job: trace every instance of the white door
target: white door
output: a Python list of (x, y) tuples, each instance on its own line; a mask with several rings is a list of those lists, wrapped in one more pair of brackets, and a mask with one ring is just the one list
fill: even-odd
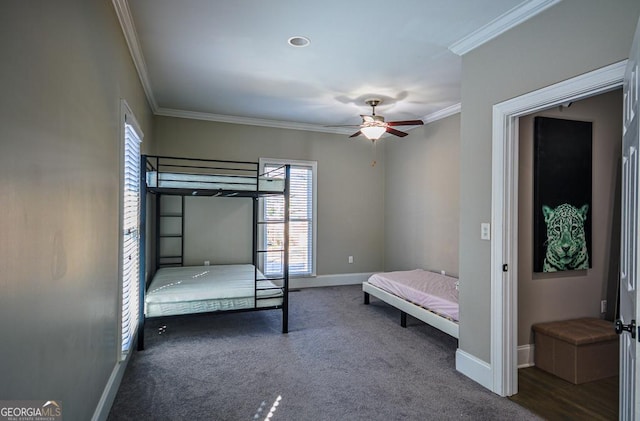
[(622, 207), (620, 289), (620, 319), (616, 321), (616, 330), (621, 333), (620, 346), (620, 410), (619, 419), (624, 420), (640, 420), (640, 401), (635, 394), (639, 389), (640, 374), (635, 361), (640, 361), (640, 346), (637, 346), (638, 334), (636, 326), (637, 315), (640, 314), (637, 283), (640, 258), (638, 254), (639, 218), (639, 209), (640, 205), (638, 191), (639, 170), (638, 159), (640, 138), (639, 125), (640, 114), (638, 97), (639, 93), (639, 78), (638, 63), (640, 59), (640, 21), (639, 21), (625, 74), (624, 83), (622, 179)]

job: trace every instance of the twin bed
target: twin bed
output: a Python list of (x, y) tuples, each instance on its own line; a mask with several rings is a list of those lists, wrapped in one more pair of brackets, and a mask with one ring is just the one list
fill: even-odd
[(452, 277), (420, 269), (406, 271), (397, 271), (373, 274), (362, 286), (364, 294), (364, 303), (369, 304), (371, 295), (399, 309), (401, 313), (401, 326), (406, 328), (406, 318), (408, 314), (458, 339), (458, 280)]
[[(277, 309), (282, 311), (282, 333), (288, 333), (288, 298), (289, 278), (288, 273), (289, 189), (290, 167), (286, 165), (267, 174), (259, 174), (259, 163), (253, 162), (181, 158), (148, 155), (142, 157), (141, 186), (141, 225), (145, 227), (147, 194), (155, 196), (155, 268), (151, 282), (147, 285), (145, 278), (146, 267), (141, 267), (141, 304), (140, 325), (138, 329), (138, 349), (144, 349), (144, 323), (146, 319), (173, 317), (224, 311), (251, 311)], [(252, 261), (244, 264), (184, 266), (184, 219), (184, 198), (190, 196), (235, 197), (250, 198), (253, 203), (253, 222)], [(282, 224), (281, 238), (276, 238), (276, 247), (259, 230), (264, 223), (259, 212), (262, 199), (281, 195), (283, 210), (281, 219), (270, 219), (268, 224)], [(163, 209), (163, 196), (181, 196), (182, 205), (168, 210)], [(264, 265), (276, 261), (281, 268), (281, 273), (265, 275)], [(162, 218), (182, 221), (170, 224), (175, 232), (162, 234)], [(178, 247), (167, 247), (161, 241), (173, 241)], [(144, 234), (141, 242), (143, 256), (147, 242)]]
[[(156, 273), (146, 294), (145, 301), (145, 313), (147, 318), (233, 310), (241, 310), (257, 308), (280, 306), (283, 300), (283, 288), (267, 278), (251, 264), (227, 265), (172, 267), (161, 268)], [(256, 290), (255, 280), (257, 275), (258, 286)]]

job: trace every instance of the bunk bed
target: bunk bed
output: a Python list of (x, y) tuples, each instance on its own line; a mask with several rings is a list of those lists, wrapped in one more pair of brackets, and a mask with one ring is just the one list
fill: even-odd
[[(233, 312), (277, 309), (282, 311), (282, 333), (288, 333), (288, 306), (289, 276), (288, 272), (290, 167), (286, 165), (261, 175), (259, 163), (255, 162), (186, 158), (150, 155), (142, 155), (141, 160), (141, 255), (145, 256), (148, 243), (146, 238), (147, 194), (155, 197), (155, 265), (150, 282), (145, 279), (145, 267), (141, 271), (140, 324), (138, 330), (138, 350), (144, 349), (144, 325), (146, 319), (178, 317), (224, 311)], [(184, 250), (185, 236), (185, 198), (194, 196), (247, 198), (251, 200), (253, 220), (252, 261), (245, 264), (209, 265), (208, 260), (201, 266), (185, 266)], [(274, 196), (281, 196), (282, 212), (266, 221), (260, 215), (261, 201)], [(275, 240), (262, 234), (261, 228), (263, 224), (277, 225), (279, 236)], [(167, 196), (178, 200), (179, 206), (165, 204)], [(175, 227), (167, 232), (166, 225)]]
[(458, 339), (458, 279), (445, 275), (420, 269), (415, 270), (386, 272), (373, 274), (367, 281), (363, 282), (364, 304), (369, 305), (371, 295), (400, 310), (401, 314), (401, 326), (406, 328), (406, 318), (408, 314)]

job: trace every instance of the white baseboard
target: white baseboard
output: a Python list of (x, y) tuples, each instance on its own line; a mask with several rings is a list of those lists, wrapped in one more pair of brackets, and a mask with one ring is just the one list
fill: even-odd
[(129, 352), (125, 360), (116, 363), (114, 367), (93, 415), (91, 419), (93, 421), (106, 421), (114, 401), (130, 358), (133, 351)]
[(535, 348), (534, 344), (528, 344), (526, 345), (518, 346), (517, 353), (517, 368), (525, 368), (535, 366), (534, 357), (534, 348)]
[(456, 354), (456, 370), (488, 389), (493, 390), (493, 375), (491, 367), (489, 364), (464, 351), (457, 349)]
[(342, 274), (320, 275), (315, 277), (295, 278), (291, 278), (289, 285), (290, 289), (301, 288), (335, 286), (360, 284), (368, 279), (372, 275), (372, 271), (367, 273), (352, 273)]

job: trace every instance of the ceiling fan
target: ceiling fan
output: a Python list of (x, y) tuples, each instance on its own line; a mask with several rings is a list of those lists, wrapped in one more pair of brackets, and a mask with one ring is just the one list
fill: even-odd
[(380, 138), (385, 132), (400, 137), (405, 137), (408, 133), (393, 128), (393, 126), (411, 126), (422, 125), (424, 124), (422, 120), (410, 120), (385, 122), (384, 117), (375, 114), (375, 108), (383, 101), (379, 99), (368, 99), (364, 102), (372, 107), (372, 115), (361, 115), (363, 122), (359, 125), (360, 130), (348, 137), (352, 138), (363, 135), (374, 142)]

